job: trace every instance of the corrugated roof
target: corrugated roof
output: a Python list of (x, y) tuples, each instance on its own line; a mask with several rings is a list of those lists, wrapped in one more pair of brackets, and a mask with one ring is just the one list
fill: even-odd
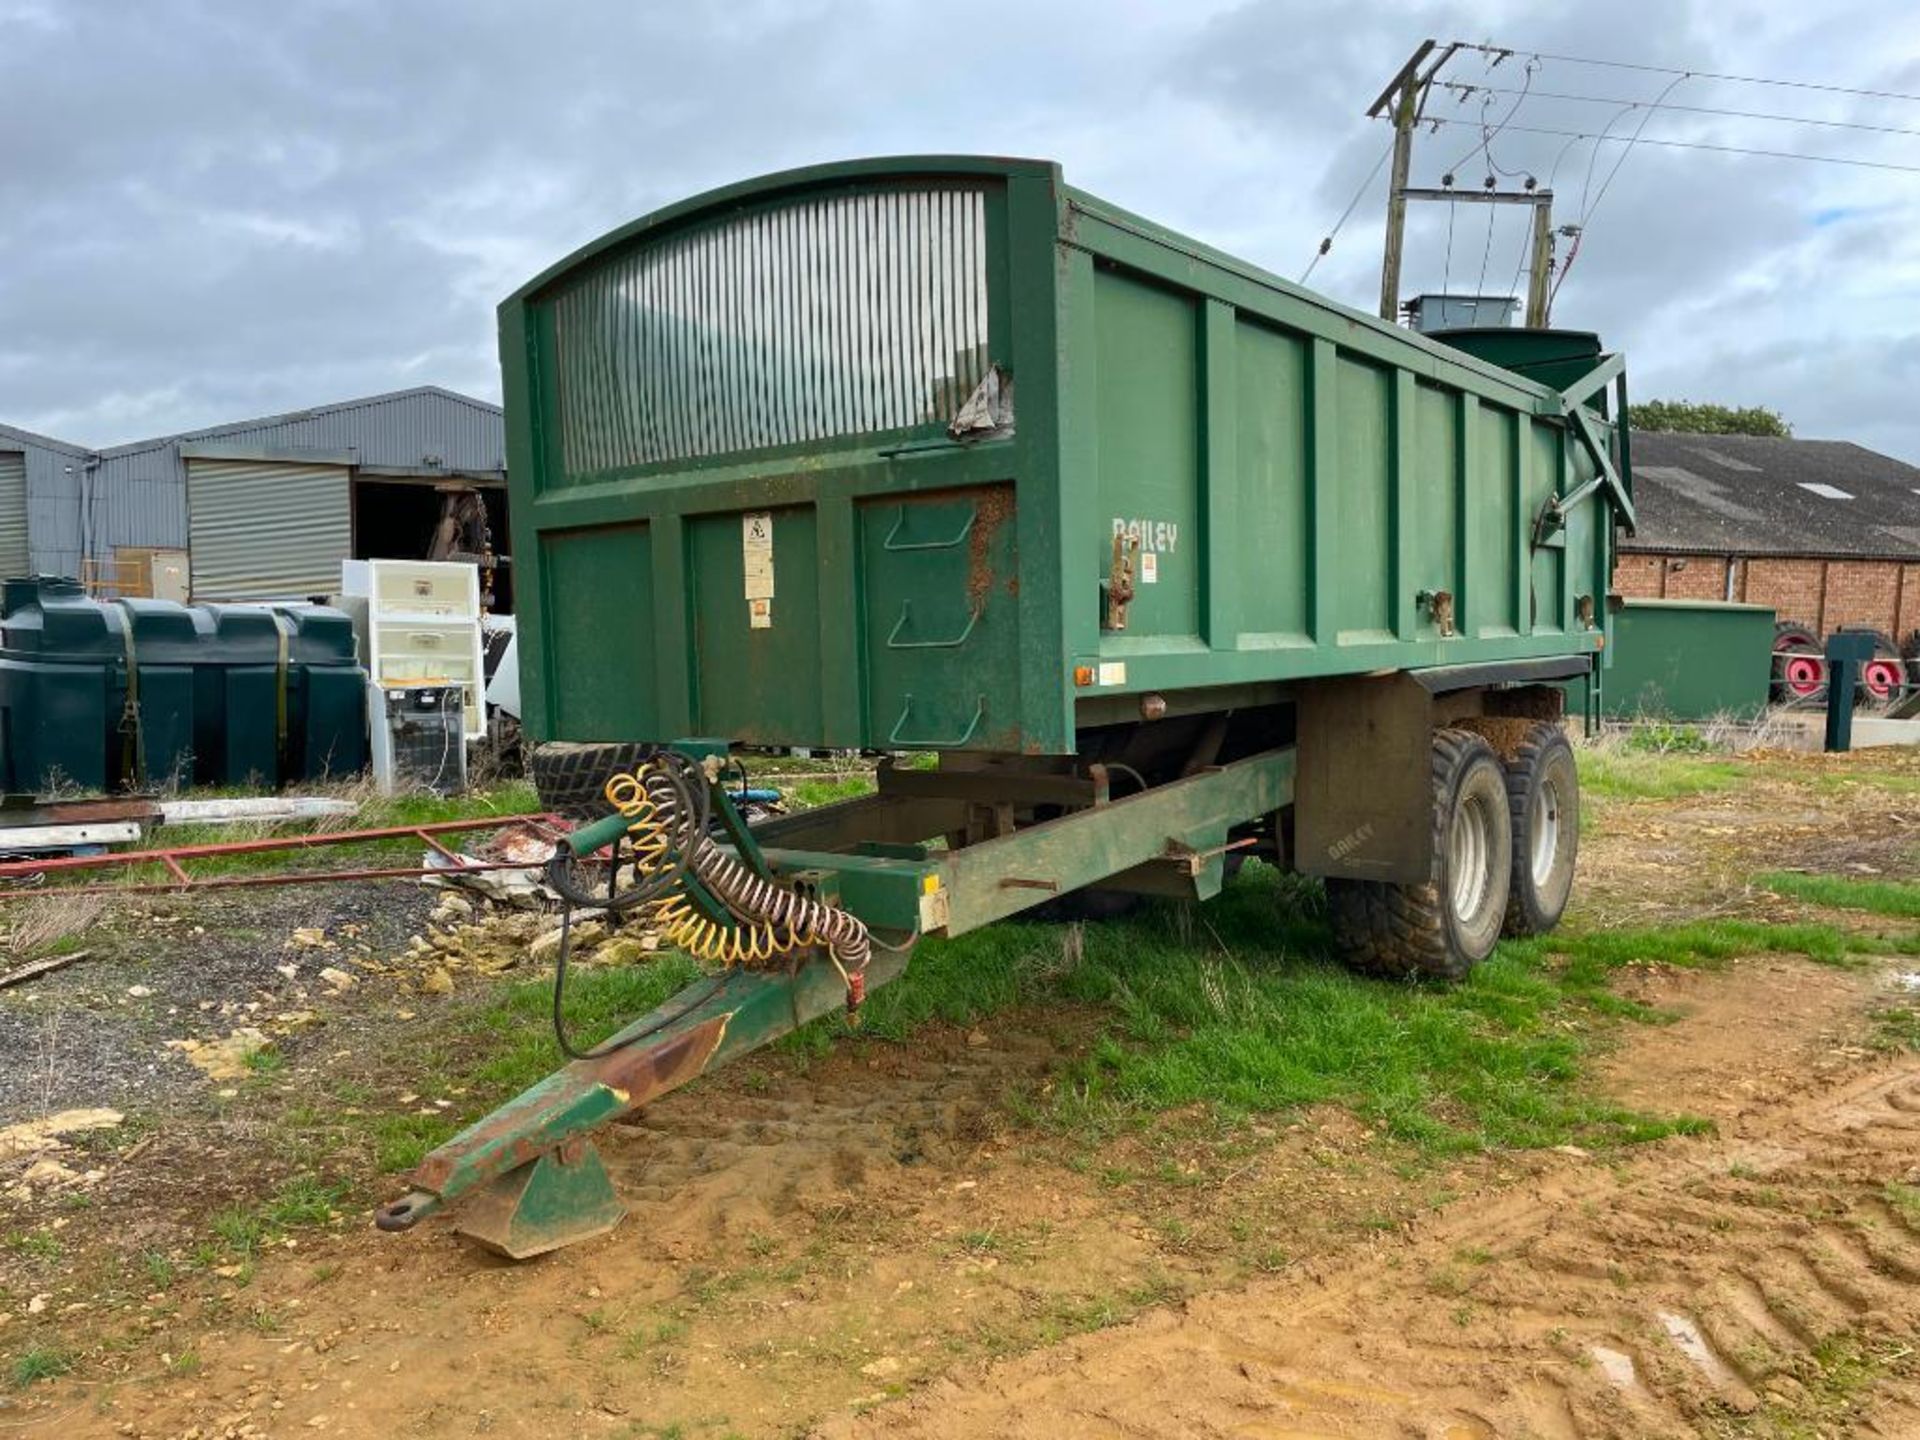
[(1622, 550), (1752, 555), (1920, 559), (1920, 469), (1850, 442), (1637, 432), (1631, 438), (1638, 533), (1622, 540)]
[(27, 446), (60, 452), (76, 456), (86, 456), (89, 452), (84, 447), (0, 423), (0, 442), (12, 442)]
[(310, 408), (282, 414), (226, 423), (216, 426), (123, 444), (98, 452), (105, 458), (137, 453), (178, 443), (207, 440), (271, 429), (430, 396), (462, 404), (491, 417), (504, 415), (500, 406), (437, 386), (425, 385)]

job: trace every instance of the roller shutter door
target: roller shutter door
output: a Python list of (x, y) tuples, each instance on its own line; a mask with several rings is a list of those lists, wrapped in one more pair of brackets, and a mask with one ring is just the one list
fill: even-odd
[(188, 461), (188, 502), (191, 590), (194, 601), (224, 601), (327, 594), (339, 590), (342, 563), (351, 553), (350, 473), (345, 466), (261, 461), (193, 458)]
[(25, 577), (31, 573), (31, 565), (27, 517), (27, 492), (24, 454), (19, 452), (0, 452), (0, 579)]

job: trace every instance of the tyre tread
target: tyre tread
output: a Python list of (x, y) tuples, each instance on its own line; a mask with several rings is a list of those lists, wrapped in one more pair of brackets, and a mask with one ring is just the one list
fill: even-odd
[[(1503, 772), (1508, 793), (1513, 840), (1513, 873), (1502, 935), (1518, 938), (1548, 933), (1558, 924), (1559, 914), (1546, 919), (1533, 902), (1527, 828), (1529, 817), (1529, 784), (1550, 748), (1572, 749), (1560, 725), (1543, 722), (1531, 727), (1504, 759)], [(1577, 788), (1575, 794), (1573, 842), (1577, 850), (1578, 836)]]
[(605, 799), (604, 786), (612, 775), (634, 769), (648, 757), (653, 747), (637, 742), (580, 743), (576, 742), (545, 742), (533, 748), (528, 769), (543, 809), (574, 821), (590, 821), (611, 813), (612, 807)]
[(1435, 731), (1430, 752), (1431, 815), (1434, 878), (1411, 885), (1359, 880), (1331, 879), (1326, 883), (1329, 921), (1344, 961), (1357, 970), (1390, 979), (1430, 978), (1459, 980), (1472, 968), (1472, 962), (1455, 952), (1449, 941), (1446, 902), (1439, 883), (1441, 849), (1445, 839), (1446, 803), (1456, 776), (1478, 751), (1492, 752), (1484, 739), (1464, 729), (1446, 728)]

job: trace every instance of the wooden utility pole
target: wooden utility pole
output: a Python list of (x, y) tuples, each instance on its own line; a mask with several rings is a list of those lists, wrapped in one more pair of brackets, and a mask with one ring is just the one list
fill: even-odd
[[(1413, 136), (1430, 86), (1442, 67), (1461, 47), (1457, 41), (1442, 48), (1432, 39), (1423, 41), (1366, 112), (1375, 119), (1391, 112), (1395, 130), (1381, 286), (1380, 317), (1392, 323), (1398, 320), (1400, 277), (1406, 213), (1405, 194), (1410, 175)], [(1428, 63), (1437, 49), (1440, 54)]]
[(1549, 283), (1552, 266), (1552, 197), (1550, 191), (1537, 191), (1535, 195), (1530, 253), (1529, 281), (1524, 324), (1529, 328), (1546, 328), (1548, 321)]
[(1414, 133), (1421, 121), (1428, 93), (1440, 70), (1462, 46), (1458, 42), (1442, 47), (1432, 40), (1423, 41), (1366, 112), (1372, 119), (1390, 116), (1395, 129), (1378, 313), (1383, 319), (1396, 324), (1400, 313), (1400, 288), (1408, 200), (1531, 205), (1533, 209), (1529, 282), (1524, 321), (1529, 329), (1547, 326), (1552, 266), (1552, 192), (1535, 188), (1531, 177), (1523, 190), (1505, 191), (1490, 187), (1480, 190), (1455, 189), (1449, 181), (1443, 188), (1417, 188), (1409, 185)]
[(1369, 117), (1378, 117), (1391, 109), (1395, 131), (1393, 146), (1379, 310), (1381, 317), (1390, 322), (1398, 321), (1399, 290), (1406, 212), (1405, 190), (1409, 182), (1413, 134), (1425, 88), (1419, 78), (1419, 68), (1437, 46), (1431, 38), (1420, 45), (1368, 111)]

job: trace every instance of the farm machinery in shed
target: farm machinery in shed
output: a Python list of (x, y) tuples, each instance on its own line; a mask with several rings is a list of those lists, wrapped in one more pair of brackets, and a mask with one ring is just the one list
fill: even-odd
[[(1391, 976), (1460, 978), (1505, 934), (1548, 929), (1567, 904), (1577, 843), (1578, 783), (1560, 719), (1569, 692), (1597, 714), (1616, 528), (1633, 517), (1623, 365), (1589, 334), (1541, 331), (1440, 343), (1371, 319), (1074, 189), (1046, 162), (948, 157), (861, 162), (773, 175), (669, 207), (602, 238), (534, 280), (501, 307), (525, 728), (568, 752), (607, 813), (567, 838), (550, 874), (570, 900), (645, 915), (711, 974), (587, 1052), (572, 1046), (569, 1064), (431, 1154), (376, 1222), (396, 1231), (450, 1208), (465, 1233), (518, 1258), (606, 1230), (622, 1208), (589, 1138), (592, 1130), (813, 1018), (852, 1008), (905, 971), (914, 947), (1085, 892), (1208, 899), (1244, 854), (1325, 878), (1334, 935), (1354, 964)], [(873, 795), (748, 825), (717, 778), (734, 746), (833, 747), (936, 757), (932, 769), (882, 759)]]

